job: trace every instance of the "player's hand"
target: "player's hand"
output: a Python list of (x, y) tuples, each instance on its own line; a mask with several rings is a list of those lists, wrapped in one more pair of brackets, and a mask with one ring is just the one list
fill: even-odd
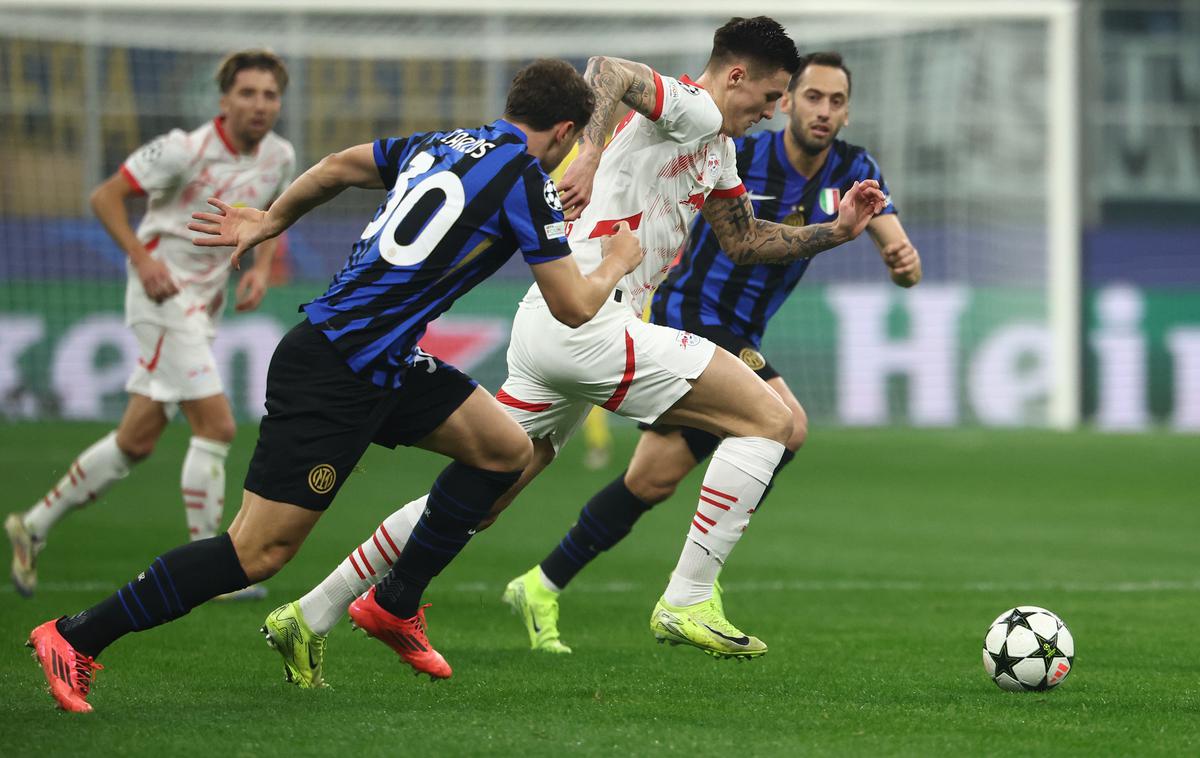
[(156, 303), (161, 303), (177, 294), (179, 290), (166, 265), (157, 259), (147, 256), (135, 268), (144, 290), (149, 298)]
[(561, 203), (564, 209), (564, 218), (568, 221), (577, 220), (590, 202), (595, 174), (599, 163), (599, 155), (594, 158), (580, 153), (570, 165), (557, 185)]
[(236, 290), (235, 310), (239, 312), (245, 312), (255, 310), (261, 302), (267, 290), (267, 274), (256, 266), (248, 269), (241, 274)]
[(866, 227), (872, 218), (886, 207), (887, 199), (876, 180), (856, 181), (849, 191), (841, 199), (834, 227), (850, 239), (856, 238)]
[(639, 266), (644, 257), (644, 252), (637, 237), (633, 233), (628, 222), (621, 221), (617, 226), (614, 234), (602, 238), (601, 245), (602, 257), (615, 257), (623, 262), (624, 274), (629, 274)]
[(903, 287), (911, 287), (918, 283), (921, 277), (921, 267), (919, 254), (909, 240), (905, 239), (890, 243), (882, 248), (880, 253), (894, 283)]
[(193, 221), (188, 224), (188, 229), (202, 235), (193, 239), (193, 245), (211, 247), (234, 247), (230, 262), (233, 269), (240, 269), (240, 260), (244, 253), (263, 241), (277, 235), (281, 230), (272, 230), (267, 222), (267, 212), (247, 207), (233, 207), (214, 197), (210, 197), (208, 201), (218, 212), (197, 212), (192, 214)]

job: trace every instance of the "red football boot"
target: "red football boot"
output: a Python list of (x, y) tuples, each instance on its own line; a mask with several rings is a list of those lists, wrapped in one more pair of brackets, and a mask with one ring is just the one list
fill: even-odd
[(87, 699), (95, 672), (104, 668), (93, 659), (75, 650), (57, 630), (56, 620), (50, 620), (37, 627), (30, 633), (27, 646), (33, 648), (35, 657), (41, 665), (52, 695), (63, 710), (80, 713), (87, 713), (93, 710)]
[(375, 600), (375, 586), (352, 602), (348, 611), (353, 626), (389, 646), (419, 674), (424, 673), (429, 675), (431, 679), (445, 679), (451, 676), (452, 670), (441, 654), (432, 648), (427, 636), (424, 611), (430, 604), (422, 606), (414, 617), (402, 619), (382, 608)]

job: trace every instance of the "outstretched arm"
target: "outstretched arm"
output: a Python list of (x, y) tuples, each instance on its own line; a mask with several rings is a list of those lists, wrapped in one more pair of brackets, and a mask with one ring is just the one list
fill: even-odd
[(745, 194), (730, 198), (709, 197), (701, 211), (712, 228), (722, 248), (734, 262), (741, 265), (764, 263), (788, 263), (801, 258), (809, 258), (857, 237), (887, 202), (876, 181), (857, 182), (841, 200), (838, 218), (832, 222), (797, 227), (756, 219), (749, 197)]
[(578, 154), (558, 184), (559, 194), (568, 220), (575, 220), (590, 201), (593, 180), (606, 140), (614, 128), (619, 102), (648, 117), (652, 116), (659, 98), (653, 70), (646, 65), (617, 58), (596, 56), (590, 58), (584, 77), (592, 89), (595, 99), (595, 109), (581, 136)]
[(907, 288), (916, 285), (921, 280), (922, 274), (921, 262), (918, 252), (909, 239), (898, 218), (895, 214), (876, 216), (869, 222), (867, 230), (878, 248), (885, 264), (888, 268), (892, 280), (896, 285)]
[(234, 268), (239, 268), (239, 260), (244, 253), (259, 243), (277, 236), (310, 210), (330, 200), (348, 187), (381, 189), (384, 185), (374, 158), (374, 145), (362, 144), (328, 156), (296, 179), (271, 206), (267, 212), (245, 207), (231, 207), (215, 197), (208, 200), (219, 211), (215, 213), (196, 212), (188, 228), (203, 235), (192, 241), (199, 246), (228, 246), (236, 248), (230, 259)]

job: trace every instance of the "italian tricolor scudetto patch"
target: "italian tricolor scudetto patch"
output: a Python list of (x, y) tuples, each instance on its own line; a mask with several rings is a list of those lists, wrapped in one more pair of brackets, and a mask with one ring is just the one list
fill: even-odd
[(819, 198), (819, 206), (825, 214), (831, 216), (836, 215), (840, 202), (840, 190), (836, 188), (823, 188), (820, 193)]

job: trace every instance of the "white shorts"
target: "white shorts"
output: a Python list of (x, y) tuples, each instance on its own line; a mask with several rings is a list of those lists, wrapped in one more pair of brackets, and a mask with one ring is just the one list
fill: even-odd
[(507, 358), (510, 375), (496, 397), (533, 439), (549, 438), (558, 452), (584, 421), (592, 406), (600, 406), (628, 418), (651, 424), (692, 389), (689, 381), (699, 377), (711, 360), (717, 347), (708, 340), (680, 330), (642, 322), (627, 307), (610, 299), (594, 319), (574, 330), (557, 321), (543, 302), (521, 305), (514, 320)]
[(127, 392), (145, 396), (157, 402), (173, 403), (223, 394), (223, 387), (211, 346), (211, 339), (193, 331), (168, 329), (157, 325), (140, 323), (131, 326), (138, 343), (140, 356), (138, 362), (125, 387)]

